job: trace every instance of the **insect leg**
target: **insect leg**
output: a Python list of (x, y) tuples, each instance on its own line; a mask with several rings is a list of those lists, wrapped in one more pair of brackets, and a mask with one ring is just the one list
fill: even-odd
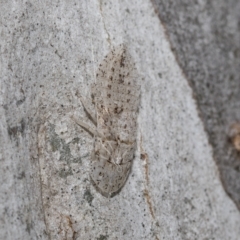
[(94, 136), (98, 136), (99, 134), (97, 132), (96, 127), (89, 126), (89, 125), (85, 123), (83, 119), (77, 118), (74, 116), (70, 117), (72, 118), (74, 122), (85, 129), (89, 132)]
[(79, 98), (83, 106), (86, 111), (90, 116), (95, 125), (96, 125), (97, 121), (96, 114), (91, 111), (88, 105), (83, 97), (77, 92), (76, 94)]

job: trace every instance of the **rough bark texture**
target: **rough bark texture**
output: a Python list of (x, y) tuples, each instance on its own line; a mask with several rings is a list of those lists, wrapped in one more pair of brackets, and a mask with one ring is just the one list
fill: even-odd
[[(164, 30), (151, 2), (135, 0), (127, 1), (49, 1), (45, 3), (37, 1), (8, 1), (1, 4), (1, 33), (0, 44), (1, 48), (0, 141), (0, 202), (0, 239), (124, 239), (238, 239), (240, 234), (240, 215), (235, 205), (225, 192), (222, 186), (211, 148), (196, 106), (192, 91), (172, 51)], [(138, 119), (138, 147), (131, 174), (120, 193), (109, 199), (102, 196), (89, 181), (89, 164), (94, 141), (91, 136), (71, 120), (72, 113), (81, 116), (88, 122), (88, 118), (81, 104), (75, 95), (76, 89), (84, 97), (89, 98), (90, 84), (95, 81), (95, 73), (99, 63), (112, 47), (125, 42), (136, 64), (137, 69), (142, 77), (138, 81), (142, 88), (140, 109)], [(203, 96), (207, 102), (209, 89), (203, 89)], [(198, 72), (192, 71), (192, 78), (198, 77)], [(189, 42), (185, 47), (190, 49), (193, 42)], [(208, 27), (208, 20), (203, 18), (203, 23)], [(206, 74), (213, 74), (209, 69), (205, 68)], [(209, 55), (215, 54), (214, 49), (209, 51)], [(183, 49), (180, 55), (184, 57), (186, 53)], [(188, 52), (194, 59), (195, 52)], [(236, 80), (232, 79), (232, 84), (238, 84)], [(211, 101), (217, 101), (212, 96)]]
[(226, 190), (240, 209), (240, 156), (229, 140), (227, 134), (231, 124), (240, 121), (240, 19), (240, 2), (234, 0), (226, 1), (222, 0), (206, 1), (167, 1), (153, 0), (156, 12), (164, 24), (171, 43), (171, 47), (174, 51), (179, 64), (193, 89), (204, 125), (209, 137), (210, 142), (213, 147), (214, 157), (219, 169), (222, 181)]

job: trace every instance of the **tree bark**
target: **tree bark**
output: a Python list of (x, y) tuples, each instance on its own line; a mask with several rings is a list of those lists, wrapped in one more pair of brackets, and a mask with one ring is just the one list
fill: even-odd
[[(77, 1), (19, 2), (9, 1), (1, 4), (1, 63), (0, 154), (1, 165), (0, 172), (0, 239), (143, 239), (238, 239), (240, 232), (240, 215), (236, 206), (226, 193), (221, 183), (218, 170), (214, 160), (214, 154), (203, 125), (205, 121), (200, 118), (193, 91), (189, 85), (186, 73), (174, 54), (168, 38), (151, 1), (98, 1)], [(99, 193), (92, 184), (89, 177), (89, 167), (94, 140), (91, 135), (73, 122), (71, 116), (75, 114), (82, 117), (91, 124), (81, 103), (75, 94), (77, 90), (85, 99), (90, 99), (90, 86), (95, 80), (98, 66), (113, 47), (125, 43), (135, 63), (140, 75), (138, 82), (141, 87), (141, 103), (138, 115), (138, 129), (137, 150), (130, 175), (123, 189), (112, 198), (106, 198)], [(185, 42), (185, 49), (192, 48), (193, 42)], [(208, 26), (207, 18), (203, 19), (204, 27)], [(192, 72), (192, 78), (198, 77), (198, 72)], [(203, 96), (207, 98), (207, 90), (203, 90)], [(206, 74), (212, 74), (209, 69), (205, 68)], [(185, 56), (186, 52), (182, 51), (179, 56)], [(186, 53), (193, 57), (195, 53)]]
[(187, 1), (175, 2), (170, 5), (170, 1), (165, 1), (153, 0), (155, 10), (166, 28), (172, 48), (180, 66), (193, 89), (195, 98), (199, 108), (199, 114), (207, 131), (209, 140), (213, 148), (214, 158), (219, 170), (223, 186), (240, 210), (240, 161), (239, 152), (234, 147), (228, 137), (228, 133), (232, 124), (239, 123), (240, 119), (240, 70), (240, 26), (239, 22), (240, 2), (232, 0), (228, 1), (215, 0), (210, 2), (205, 1), (196, 3)]

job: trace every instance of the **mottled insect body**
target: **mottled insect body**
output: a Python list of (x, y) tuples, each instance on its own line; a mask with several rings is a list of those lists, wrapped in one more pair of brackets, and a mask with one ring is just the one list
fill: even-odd
[[(96, 82), (92, 87), (92, 96), (95, 104), (97, 129), (93, 129), (81, 121), (74, 119), (78, 124), (92, 132), (95, 138), (95, 144), (92, 156), (90, 177), (99, 191), (106, 196), (110, 196), (114, 193), (118, 192), (124, 184), (130, 171), (136, 147), (137, 116), (140, 98), (140, 87), (137, 83), (139, 76), (132, 60), (124, 45), (120, 45), (112, 50), (104, 59), (97, 70), (96, 77)], [(89, 112), (83, 99), (81, 99), (85, 109)], [(95, 115), (90, 113), (93, 119)]]

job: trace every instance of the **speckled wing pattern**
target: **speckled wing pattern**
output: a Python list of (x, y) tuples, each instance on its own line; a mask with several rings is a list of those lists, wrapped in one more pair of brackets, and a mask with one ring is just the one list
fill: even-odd
[(96, 104), (96, 108), (98, 116), (98, 131), (106, 133), (103, 135), (110, 137), (118, 137), (122, 141), (135, 142), (137, 126), (136, 121), (140, 98), (140, 85), (136, 85), (139, 80), (139, 76), (130, 55), (128, 54), (125, 46), (122, 44), (111, 51), (104, 59), (100, 65), (96, 74), (96, 84), (93, 85), (92, 92), (94, 96)]

